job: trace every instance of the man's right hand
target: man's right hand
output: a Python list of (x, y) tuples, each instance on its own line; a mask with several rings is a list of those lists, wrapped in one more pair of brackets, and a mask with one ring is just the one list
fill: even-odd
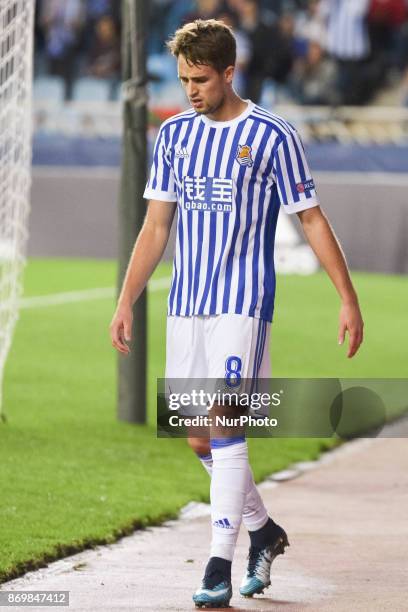
[(130, 354), (130, 349), (127, 343), (131, 342), (133, 315), (131, 306), (118, 306), (110, 325), (110, 334), (113, 347), (123, 354)]
[(150, 200), (146, 217), (143, 226), (135, 243), (125, 276), (117, 307), (110, 325), (110, 334), (113, 348), (126, 355), (131, 352), (128, 344), (131, 340), (133, 316), (132, 305), (139, 297), (160, 260), (167, 244), (176, 208), (176, 202)]

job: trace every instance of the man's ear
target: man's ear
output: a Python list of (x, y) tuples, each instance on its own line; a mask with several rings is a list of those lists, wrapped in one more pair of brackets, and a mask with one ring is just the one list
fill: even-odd
[(235, 67), (233, 66), (229, 66), (225, 69), (224, 74), (225, 78), (227, 83), (231, 84), (233, 79)]

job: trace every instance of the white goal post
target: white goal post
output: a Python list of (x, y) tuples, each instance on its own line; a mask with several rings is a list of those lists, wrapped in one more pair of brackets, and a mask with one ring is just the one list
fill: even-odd
[(0, 7), (0, 417), (3, 409), (2, 392), (3, 372), (12, 337), (14, 327), (18, 317), (18, 304), (22, 291), (22, 274), (26, 259), (26, 245), (28, 234), (27, 224), (28, 218), (31, 169), (31, 104), (33, 49), (33, 28), (34, 0), (0, 0)]

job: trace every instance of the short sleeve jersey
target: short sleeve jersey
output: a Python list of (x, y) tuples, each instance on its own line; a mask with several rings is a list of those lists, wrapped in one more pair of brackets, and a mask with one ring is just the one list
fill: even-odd
[(185, 316), (236, 313), (272, 321), (275, 292), (274, 243), (279, 208), (290, 214), (318, 205), (314, 182), (309, 169), (299, 135), (287, 121), (248, 101), (248, 105), (244, 112), (233, 120), (219, 122), (190, 110), (170, 118), (162, 124), (155, 143), (151, 172), (144, 194), (145, 198), (178, 203), (177, 234), (171, 287), (168, 302), (168, 315)]

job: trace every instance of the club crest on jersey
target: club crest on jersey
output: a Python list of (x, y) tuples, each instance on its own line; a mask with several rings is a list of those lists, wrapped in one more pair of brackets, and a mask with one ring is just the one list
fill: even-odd
[(247, 166), (251, 167), (253, 164), (252, 153), (252, 149), (250, 145), (245, 144), (243, 145), (238, 145), (237, 153), (236, 155), (236, 159), (241, 166)]

